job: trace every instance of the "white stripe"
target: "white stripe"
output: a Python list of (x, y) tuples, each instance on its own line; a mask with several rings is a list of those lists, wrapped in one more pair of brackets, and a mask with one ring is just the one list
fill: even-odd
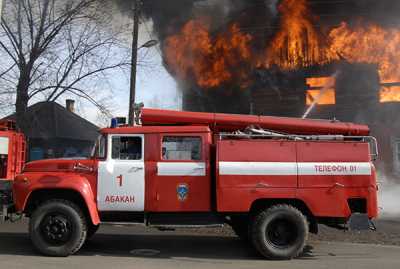
[(321, 163), (307, 163), (285, 162), (219, 162), (219, 175), (262, 175), (279, 176), (302, 175), (371, 175), (372, 171), (370, 162), (359, 162), (355, 163), (351, 162), (337, 162), (333, 163), (329, 162)]
[(157, 165), (157, 174), (160, 176), (205, 176), (206, 174), (206, 164), (201, 162), (197, 163), (187, 162), (158, 162)]
[(299, 171), (299, 175), (371, 175), (372, 171), (371, 164), (367, 162), (349, 163), (350, 162), (344, 163), (335, 163), (328, 162), (324, 163), (298, 163)]
[(222, 175), (297, 175), (297, 164), (293, 162), (248, 162), (219, 162), (219, 174)]

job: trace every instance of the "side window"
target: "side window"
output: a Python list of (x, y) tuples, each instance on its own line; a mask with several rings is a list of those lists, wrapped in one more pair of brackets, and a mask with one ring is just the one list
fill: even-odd
[(190, 137), (168, 136), (164, 136), (162, 143), (162, 158), (165, 160), (201, 160), (201, 137)]
[(122, 137), (113, 137), (112, 140), (112, 159), (123, 160), (141, 160), (142, 158), (142, 138), (140, 137), (126, 137), (120, 136)]

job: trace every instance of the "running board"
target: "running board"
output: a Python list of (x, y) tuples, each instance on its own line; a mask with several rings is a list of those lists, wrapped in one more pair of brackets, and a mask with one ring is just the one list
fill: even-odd
[[(161, 231), (174, 231), (177, 229), (188, 229), (209, 228), (220, 228), (224, 227), (224, 224), (209, 224), (207, 225), (148, 225), (147, 227), (153, 228), (157, 229)], [(125, 227), (134, 226), (143, 226), (141, 227), (147, 226), (143, 223), (123, 222), (102, 222), (99, 224), (103, 225), (112, 226), (127, 226)]]
[(149, 227), (156, 228), (161, 231), (172, 231), (176, 229), (182, 229), (180, 228), (189, 229), (208, 228), (220, 228), (224, 227), (224, 224), (210, 224), (206, 225), (149, 225)]
[(143, 225), (163, 229), (188, 228), (213, 228), (222, 227), (226, 223), (226, 219), (222, 216), (214, 213), (146, 213), (124, 212), (106, 212), (108, 213), (101, 212), (101, 224), (108, 225), (120, 225), (124, 226), (137, 225)]
[(145, 224), (143, 223), (127, 222), (102, 222), (99, 224), (103, 225), (118, 226), (145, 226)]
[(196, 228), (203, 227), (208, 228), (222, 227), (225, 222), (225, 218), (217, 214), (211, 213), (159, 213), (155, 214), (149, 214), (147, 218), (147, 225), (153, 227), (183, 228)]

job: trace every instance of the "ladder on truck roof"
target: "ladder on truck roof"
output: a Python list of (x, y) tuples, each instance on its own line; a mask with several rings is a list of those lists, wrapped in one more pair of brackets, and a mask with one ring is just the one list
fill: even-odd
[(15, 121), (9, 120), (0, 120), (0, 131), (15, 131), (16, 129), (16, 125)]

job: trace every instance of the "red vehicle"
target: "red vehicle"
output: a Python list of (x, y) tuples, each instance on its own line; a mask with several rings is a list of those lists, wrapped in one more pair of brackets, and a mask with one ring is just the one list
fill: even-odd
[(344, 229), (352, 216), (361, 216), (367, 223), (378, 215), (376, 175), (372, 161), (377, 153), (375, 140), (369, 136), (368, 126), (337, 122), (270, 117), (183, 112), (143, 109), (141, 113), (141, 126), (130, 127), (126, 126), (103, 129), (94, 148), (92, 158), (85, 160), (47, 160), (28, 163), (21, 174), (14, 179), (13, 190), (16, 211), (30, 218), (29, 230), (33, 245), (43, 254), (53, 256), (67, 256), (78, 251), (87, 239), (93, 235), (101, 224), (109, 223), (130, 224), (140, 224), (166, 229), (181, 227), (213, 227), (217, 225), (229, 224), (238, 235), (252, 244), (259, 253), (268, 258), (277, 259), (288, 259), (298, 256), (303, 250), (309, 232), (318, 233), (318, 223)]
[(11, 204), (12, 206), (11, 187), (11, 183), (17, 174), (21, 173), (25, 160), (25, 138), (23, 134), (17, 131), (15, 127), (15, 123), (11, 121), (0, 121), (0, 208), (1, 210), (0, 215), (3, 221), (6, 216), (6, 211)]

